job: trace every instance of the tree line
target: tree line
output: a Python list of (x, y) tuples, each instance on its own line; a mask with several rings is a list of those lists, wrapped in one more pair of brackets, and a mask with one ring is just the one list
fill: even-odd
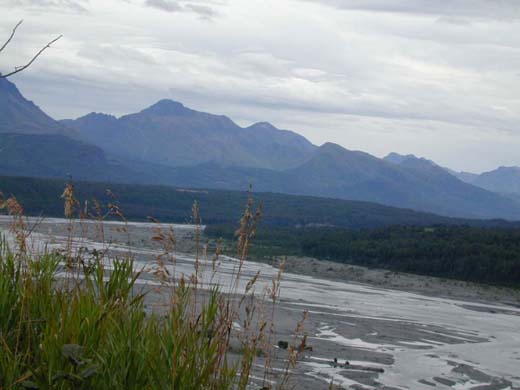
[[(267, 226), (260, 226), (250, 251), (252, 255), (264, 257), (286, 255), (295, 255), (308, 256), (338, 262), (419, 274), (492, 284), (520, 287), (520, 228), (493, 228), (462, 226), (433, 226), (429, 227), (393, 226), (371, 229), (311, 228), (279, 228)], [(208, 226), (206, 235), (231, 239), (233, 235), (232, 226)]]

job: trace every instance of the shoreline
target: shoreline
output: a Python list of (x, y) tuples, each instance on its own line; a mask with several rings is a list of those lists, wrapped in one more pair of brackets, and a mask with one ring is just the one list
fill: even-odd
[(495, 286), (444, 278), (371, 268), (360, 266), (307, 257), (291, 256), (284, 257), (278, 256), (272, 260), (263, 258), (251, 258), (247, 260), (251, 261), (268, 264), (279, 269), (281, 262), (285, 258), (284, 272), (316, 277), (328, 280), (368, 285), (376, 288), (389, 289), (415, 293), (427, 296), (451, 299), (467, 300), (480, 303), (498, 303), (509, 306), (520, 307), (520, 291), (512, 288)]
[[(286, 259), (284, 268), (285, 272), (315, 277), (333, 281), (339, 281), (367, 285), (375, 288), (388, 289), (415, 293), (426, 296), (453, 299), (467, 300), (482, 303), (497, 303), (520, 308), (520, 289), (482, 284), (438, 277), (415, 274), (361, 266), (301, 256), (278, 256), (271, 258), (248, 256), (248, 261), (266, 264), (279, 268), (282, 259)], [(132, 222), (127, 224), (116, 221), (103, 221), (109, 225), (125, 225), (128, 229), (127, 234), (133, 238), (127, 244), (148, 246), (153, 234), (149, 233), (143, 236), (138, 232), (143, 228), (156, 228), (175, 227), (176, 250), (185, 253), (195, 253), (194, 226), (183, 224), (159, 224), (147, 222)], [(35, 228), (46, 233), (67, 235), (67, 225), (62, 218), (46, 218), (42, 220), (36, 217), (28, 217), (27, 222)], [(216, 246), (215, 240), (205, 236), (203, 226), (200, 231), (201, 249), (205, 251)], [(119, 236), (116, 228), (105, 230), (109, 242)], [(80, 231), (82, 226), (91, 226), (93, 230), (97, 221), (78, 221), (76, 226)], [(8, 226), (11, 217), (1, 215), (0, 220), (0, 225)], [(228, 255), (234, 256), (234, 253)]]

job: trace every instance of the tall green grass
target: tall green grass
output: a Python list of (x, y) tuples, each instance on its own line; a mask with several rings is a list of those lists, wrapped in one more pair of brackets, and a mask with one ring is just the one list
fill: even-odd
[(55, 254), (46, 254), (35, 260), (29, 257), (20, 258), (8, 249), (3, 243), (0, 257), (0, 381), (2, 389), (213, 389), (229, 388), (236, 382), (237, 366), (222, 358), (222, 352), (227, 350), (226, 339), (222, 337), (226, 329), (226, 321), (221, 321), (220, 296), (217, 287), (210, 291), (194, 317), (190, 306), (193, 290), (181, 282), (175, 290), (175, 302), (164, 316), (146, 314), (143, 302), (145, 296), (134, 293), (136, 280), (131, 261), (114, 261), (112, 271), (108, 275), (100, 261), (83, 268), (82, 279), (56, 279), (64, 259)]
[[(274, 328), (273, 319), (255, 318), (257, 301), (253, 288), (258, 275), (248, 282), (245, 292), (239, 293), (237, 288), (244, 257), (240, 262), (233, 283), (234, 289), (223, 294), (220, 287), (201, 288), (198, 272), (198, 249), (194, 275), (177, 277), (168, 274), (166, 262), (174, 262), (173, 252), (175, 241), (172, 231), (156, 232), (154, 239), (164, 244), (165, 253), (157, 258), (157, 272), (161, 296), (166, 297), (167, 305), (158, 311), (149, 310), (145, 304), (146, 294), (151, 291), (138, 285), (140, 272), (136, 272), (131, 253), (119, 259), (108, 259), (106, 253), (96, 252), (90, 255), (72, 250), (74, 223), (71, 218), (69, 246), (60, 252), (30, 253), (26, 241), (31, 233), (23, 219), (23, 210), (13, 197), (10, 204), (4, 201), (4, 206), (13, 217), (11, 248), (3, 237), (0, 242), (0, 390), (23, 389), (228, 389), (232, 388), (245, 389), (249, 386), (253, 364), (258, 355), (271, 355), (271, 338), (266, 334)], [(242, 241), (252, 239), (260, 214), (254, 217), (249, 201), (238, 234)], [(74, 195), (65, 193), (65, 215), (72, 218), (75, 209), (70, 205)], [(232, 353), (231, 340), (240, 342), (240, 354)], [(266, 363), (264, 378), (272, 378), (272, 366)], [(234, 334), (234, 322), (242, 322), (241, 334)], [(264, 389), (271, 389), (273, 381), (264, 380)]]

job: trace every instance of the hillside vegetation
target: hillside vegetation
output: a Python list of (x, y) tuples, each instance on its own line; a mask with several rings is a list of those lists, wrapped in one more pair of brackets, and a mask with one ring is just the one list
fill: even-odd
[[(405, 225), (426, 226), (442, 224), (447, 225), (502, 226), (514, 226), (514, 224), (500, 220), (476, 220), (451, 218), (381, 205), (375, 203), (269, 193), (256, 193), (255, 197), (264, 204), (263, 224), (267, 225), (292, 227), (299, 226), (333, 226), (349, 228), (369, 228), (393, 225)], [(131, 220), (145, 220), (150, 216), (165, 222), (176, 222), (183, 223), (191, 221), (190, 211), (194, 200), (199, 202), (203, 224), (236, 224), (240, 218), (242, 206), (248, 197), (248, 192), (242, 191), (202, 190), (184, 189), (161, 186), (154, 186), (111, 184), (91, 182), (76, 182), (75, 187), (79, 198), (85, 200), (96, 200), (102, 203), (117, 202)], [(59, 198), (65, 184), (64, 180), (9, 177), (0, 177), (0, 191), (7, 195), (14, 194), (24, 206), (26, 213), (32, 215), (63, 216), (63, 207)], [(117, 197), (107, 196), (107, 188)]]
[[(258, 192), (255, 197), (263, 203), (262, 222), (251, 250), (254, 256), (294, 255), (309, 256), (341, 262), (415, 273), (497, 284), (520, 285), (520, 224), (497, 220), (479, 220), (457, 219), (384, 206), (372, 203)], [(241, 210), (248, 197), (248, 192), (182, 189), (158, 186), (120, 185), (86, 182), (79, 182), (75, 184), (78, 197), (84, 200), (99, 200), (102, 204), (117, 203), (130, 220), (144, 220), (152, 216), (164, 222), (192, 222), (190, 211), (194, 201), (198, 202), (203, 223), (207, 225), (206, 234), (214, 238), (224, 237), (231, 242), (241, 214)], [(7, 194), (15, 194), (29, 215), (63, 216), (63, 206), (60, 197), (65, 181), (58, 180), (6, 177), (0, 177), (0, 190)], [(112, 195), (106, 195), (109, 188)]]
[[(349, 264), (469, 281), (516, 287), (520, 287), (520, 228), (492, 228), (461, 226), (439, 226), (425, 227), (392, 226), (374, 229), (351, 230), (336, 228), (283, 228), (261, 227), (250, 250), (251, 256), (262, 257), (293, 255), (311, 257)], [(223, 237), (228, 239), (230, 244), (234, 232), (231, 226), (209, 226), (205, 233), (212, 237)]]

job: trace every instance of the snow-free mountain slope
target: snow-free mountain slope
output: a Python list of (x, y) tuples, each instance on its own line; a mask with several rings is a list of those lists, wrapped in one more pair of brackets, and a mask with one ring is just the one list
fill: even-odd
[(5, 81), (0, 89), (2, 117), (0, 164), (0, 174), (64, 178), (83, 179), (113, 182), (244, 190), (252, 184), (256, 191), (274, 192), (376, 202), (381, 204), (457, 217), (520, 219), (520, 203), (514, 197), (497, 194), (465, 183), (431, 161), (413, 156), (392, 156), (383, 160), (362, 151), (352, 151), (330, 142), (318, 147), (298, 134), (278, 129), (268, 123), (260, 122), (245, 128), (240, 127), (227, 117), (196, 111), (170, 100), (163, 100), (139, 112), (118, 118), (109, 115), (92, 113), (76, 120), (55, 121), (22, 96), (13, 84)]
[(92, 113), (78, 119), (61, 122), (78, 130), (85, 140), (103, 148), (109, 153), (126, 158), (151, 162), (169, 166), (191, 166), (203, 163), (213, 162), (224, 165), (274, 169), (281, 170), (296, 166), (305, 160), (316, 147), (303, 137), (291, 131), (280, 130), (268, 123), (258, 123), (243, 129), (226, 116), (206, 113), (193, 110), (177, 102), (170, 100), (162, 100), (137, 113), (116, 118), (105, 114)]
[(6, 79), (0, 77), (0, 133), (37, 134), (58, 134), (72, 136), (76, 136), (75, 132), (67, 128), (47, 115), (37, 106), (32, 102), (24, 98), (15, 85)]

